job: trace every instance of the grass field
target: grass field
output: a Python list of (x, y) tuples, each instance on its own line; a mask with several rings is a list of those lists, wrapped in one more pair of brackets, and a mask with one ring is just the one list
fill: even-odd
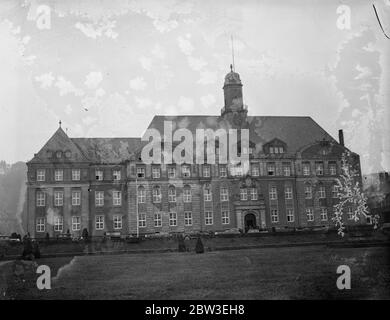
[[(184, 253), (127, 254), (119, 255), (85, 256), (65, 258), (40, 259), (37, 264), (46, 264), (52, 268), (52, 290), (40, 291), (33, 286), (34, 282), (22, 282), (27, 284), (3, 298), (31, 299), (351, 299), (390, 299), (390, 268), (388, 248), (384, 247), (360, 248), (328, 248), (324, 246), (301, 247), (235, 250), (214, 252), (207, 252), (203, 254)], [(337, 275), (336, 270), (341, 263), (351, 267), (352, 290), (339, 291), (336, 286)], [(8, 281), (8, 285), (12, 287), (12, 281)]]

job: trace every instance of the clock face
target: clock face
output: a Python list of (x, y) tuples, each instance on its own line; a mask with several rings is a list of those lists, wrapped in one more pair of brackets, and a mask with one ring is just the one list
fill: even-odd
[(246, 185), (246, 186), (250, 186), (252, 183), (252, 181), (250, 177), (247, 177), (245, 181)]

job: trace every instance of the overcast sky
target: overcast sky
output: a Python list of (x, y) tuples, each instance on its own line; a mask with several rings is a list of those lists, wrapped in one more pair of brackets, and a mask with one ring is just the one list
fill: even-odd
[[(185, 1), (181, 0), (131, 1), (86, 1), (78, 0), (56, 1), (2, 0), (0, 4), (0, 158), (10, 162), (30, 160), (56, 130), (60, 119), (71, 137), (140, 137), (155, 114), (219, 114), (223, 103), (223, 79), (232, 61), (230, 36), (234, 37), (236, 71), (240, 73), (244, 88), (244, 101), (248, 106), (250, 115), (295, 115), (310, 116), (336, 139), (338, 129), (344, 129), (346, 145), (361, 155), (362, 168), (365, 173), (390, 169), (389, 119), (390, 75), (390, 40), (386, 39), (379, 26), (370, 1), (343, 1), (351, 10), (351, 28), (342, 30), (337, 27), (339, 1)], [(375, 0), (384, 29), (390, 34), (390, 0)]]

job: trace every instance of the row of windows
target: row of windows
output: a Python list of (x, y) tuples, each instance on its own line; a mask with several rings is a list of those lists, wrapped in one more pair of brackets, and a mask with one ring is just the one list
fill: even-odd
[[(63, 232), (63, 216), (59, 216), (54, 218), (54, 231), (59, 232)], [(122, 229), (123, 224), (121, 215), (113, 215), (113, 227), (116, 231)], [(104, 216), (95, 216), (95, 230), (104, 230), (105, 221)], [(81, 216), (72, 216), (72, 231), (79, 231), (81, 228)], [(192, 213), (191, 211), (184, 211), (184, 222), (185, 226), (192, 226), (193, 222)], [(37, 218), (36, 223), (36, 232), (45, 232), (45, 218)], [(205, 225), (213, 225), (214, 222), (213, 211), (206, 211), (204, 217)], [(230, 224), (229, 210), (221, 210), (221, 220), (222, 224)], [(157, 211), (154, 215), (154, 227), (162, 227), (162, 213)], [(143, 228), (147, 226), (146, 221), (146, 213), (139, 213), (138, 218), (138, 223), (139, 227)], [(270, 211), (272, 223), (279, 223), (279, 216), (278, 209), (272, 208)], [(177, 226), (177, 212), (169, 212), (169, 226)], [(293, 208), (287, 208), (286, 211), (287, 222), (295, 222), (294, 212)], [(314, 208), (306, 208), (305, 212), (309, 223), (314, 221)], [(328, 215), (327, 208), (320, 208), (320, 217), (321, 221), (328, 221)], [(348, 206), (347, 211), (348, 219), (353, 220), (353, 209)]]
[[(311, 185), (305, 185), (304, 190), (306, 200), (307, 199), (312, 199), (313, 195), (313, 189)], [(318, 193), (318, 198), (322, 199), (326, 198), (326, 190), (325, 186), (319, 186), (318, 188), (317, 195)], [(333, 185), (332, 188), (332, 198), (338, 198), (339, 193), (339, 189), (338, 185)]]
[[(58, 216), (54, 218), (54, 232), (63, 232), (63, 226), (64, 228), (63, 220), (63, 216)], [(81, 216), (72, 216), (71, 227), (72, 231), (81, 231)], [(36, 232), (46, 232), (46, 219), (41, 217), (36, 219)], [(113, 227), (116, 231), (122, 229), (123, 223), (122, 215), (113, 215)], [(95, 230), (104, 230), (104, 216), (95, 216)]]
[[(44, 169), (38, 169), (36, 172), (36, 180), (41, 182), (46, 181), (46, 170)], [(55, 169), (54, 172), (54, 180), (57, 181), (64, 181), (64, 170), (62, 169)], [(72, 181), (80, 181), (81, 174), (81, 170), (79, 169), (72, 169), (72, 173), (71, 177)], [(104, 174), (103, 170), (96, 170), (95, 172), (95, 176), (96, 180), (100, 181), (104, 180)], [(121, 171), (119, 170), (113, 170), (112, 174), (113, 178), (114, 181), (118, 181), (121, 180)]]
[[(276, 167), (275, 163), (267, 163), (267, 176), (276, 176)], [(63, 169), (56, 169), (54, 173), (54, 181), (64, 181), (64, 173)], [(36, 173), (36, 179), (41, 182), (46, 180), (46, 169), (38, 169)], [(283, 176), (291, 176), (291, 163), (283, 163), (282, 168)], [(316, 162), (315, 167), (315, 171), (316, 175), (324, 175), (324, 166), (322, 162)], [(181, 168), (182, 177), (191, 177), (191, 169), (189, 165), (183, 165)], [(302, 166), (303, 175), (308, 177), (311, 173), (311, 167), (310, 163), (303, 163)], [(239, 166), (231, 168), (231, 174), (234, 176), (243, 176), (243, 168)], [(161, 176), (161, 172), (160, 167), (152, 167), (152, 179), (159, 179)], [(202, 171), (203, 177), (211, 177), (211, 167), (208, 165), (204, 165)], [(80, 181), (80, 169), (72, 169), (72, 181)], [(146, 171), (145, 167), (137, 167), (137, 178), (145, 178), (146, 174)], [(104, 174), (103, 170), (95, 170), (95, 177), (97, 181), (104, 181)], [(251, 176), (260, 176), (260, 170), (258, 165), (252, 165), (251, 170)], [(337, 175), (336, 163), (329, 163), (329, 175)], [(176, 178), (176, 167), (168, 167), (168, 178)], [(227, 177), (227, 170), (226, 166), (219, 166), (219, 177)], [(113, 180), (117, 181), (121, 180), (121, 170), (113, 170)]]
[[(192, 211), (184, 211), (184, 226), (192, 226), (193, 222)], [(205, 225), (213, 225), (214, 221), (213, 212), (211, 211), (206, 211), (204, 215), (204, 221)], [(154, 227), (162, 227), (162, 212), (154, 212)], [(230, 224), (229, 210), (221, 210), (221, 224)], [(138, 225), (142, 228), (147, 227), (146, 218), (146, 213), (139, 213), (138, 218)], [(169, 212), (169, 226), (177, 226), (177, 212)]]
[[(240, 201), (253, 200), (258, 200), (258, 192), (257, 188), (240, 188)], [(162, 199), (161, 187), (155, 186), (152, 191), (152, 199), (153, 203), (161, 203)], [(54, 191), (54, 206), (63, 206), (64, 199), (64, 195), (63, 191)], [(81, 191), (72, 191), (71, 196), (71, 200), (72, 206), (79, 206), (81, 203)], [(38, 191), (36, 195), (36, 205), (43, 208), (46, 204), (46, 196), (44, 192)], [(112, 197), (113, 205), (118, 206), (122, 205), (122, 195), (121, 191), (112, 191)], [(95, 206), (104, 206), (104, 191), (95, 191)], [(192, 195), (190, 186), (185, 186), (183, 190), (183, 201), (188, 203), (192, 201)], [(138, 189), (138, 203), (146, 203), (146, 189), (141, 185)], [(168, 188), (168, 202), (176, 202), (176, 189), (173, 185)], [(220, 190), (220, 201), (229, 201), (229, 195), (228, 188), (222, 187)], [(277, 200), (278, 198), (276, 186), (271, 186), (269, 190), (269, 196), (270, 200)], [(312, 185), (306, 185), (304, 189), (306, 199), (312, 199), (313, 195)], [(285, 186), (284, 195), (285, 193), (285, 199), (293, 199), (293, 191), (291, 186)], [(204, 193), (204, 201), (212, 201), (212, 193), (210, 188), (205, 188)], [(325, 186), (319, 186), (318, 191), (318, 198), (322, 199), (326, 197), (326, 191)], [(338, 185), (332, 185), (332, 198), (338, 198)]]
[[(282, 176), (291, 176), (291, 163), (282, 163)], [(181, 177), (191, 177), (191, 167), (188, 165), (181, 165)], [(267, 176), (276, 176), (276, 164), (272, 162), (273, 163), (267, 163)], [(315, 175), (324, 175), (324, 166), (323, 162), (315, 162)], [(241, 166), (232, 167), (230, 171), (231, 175), (236, 176), (243, 176), (244, 172)], [(211, 177), (211, 169), (210, 165), (202, 165), (202, 177)], [(252, 163), (250, 173), (253, 176), (260, 176), (260, 166)], [(160, 167), (154, 166), (152, 168), (152, 178), (157, 179), (161, 177), (161, 171)], [(302, 166), (303, 166), (303, 175), (308, 176), (311, 174), (311, 166), (309, 162), (305, 162)], [(329, 175), (337, 175), (337, 167), (335, 162), (329, 162)], [(146, 170), (143, 166), (141, 167), (137, 167), (137, 178), (146, 178)], [(227, 167), (223, 165), (219, 165), (219, 177), (227, 177)], [(168, 178), (176, 178), (176, 167), (168, 167)]]
[[(59, 207), (63, 206), (64, 202), (64, 191), (54, 191), (54, 206)], [(46, 194), (39, 190), (36, 194), (36, 207), (42, 207), (46, 206)], [(81, 191), (72, 191), (71, 196), (71, 200), (72, 206), (81, 206)], [(113, 190), (112, 193), (112, 200), (114, 206), (122, 206), (122, 192)], [(95, 191), (95, 206), (104, 206), (104, 191)]]

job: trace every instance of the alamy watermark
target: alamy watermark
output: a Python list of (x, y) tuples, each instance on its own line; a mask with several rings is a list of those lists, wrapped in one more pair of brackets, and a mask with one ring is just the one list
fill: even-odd
[(218, 156), (218, 163), (235, 165), (240, 164), (244, 169), (249, 166), (249, 129), (226, 129), (220, 128), (216, 130), (197, 128), (194, 137), (193, 132), (186, 128), (180, 128), (173, 131), (173, 125), (172, 121), (164, 121), (164, 131), (162, 135), (157, 129), (147, 129), (141, 140), (149, 142), (143, 148), (141, 154), (142, 161), (146, 164), (169, 164), (173, 163), (180, 164), (202, 164), (206, 163), (211, 164), (216, 164), (216, 156)]

